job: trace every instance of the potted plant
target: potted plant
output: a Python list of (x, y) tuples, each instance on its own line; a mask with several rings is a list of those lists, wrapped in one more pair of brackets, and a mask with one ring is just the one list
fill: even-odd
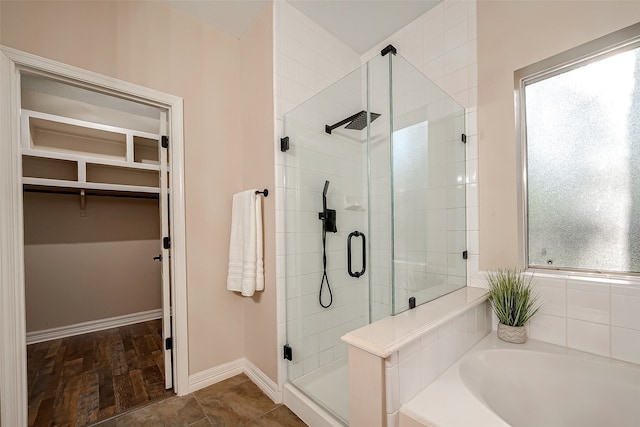
[(525, 324), (542, 308), (538, 294), (534, 292), (531, 286), (533, 276), (525, 275), (523, 271), (514, 269), (499, 269), (498, 271), (488, 273), (489, 293), (489, 300), (499, 321), (497, 335), (501, 340), (513, 343), (524, 343), (527, 339)]

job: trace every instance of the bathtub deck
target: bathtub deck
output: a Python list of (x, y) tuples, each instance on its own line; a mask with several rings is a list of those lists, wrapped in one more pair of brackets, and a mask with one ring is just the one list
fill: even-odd
[[(476, 397), (466, 385), (460, 373), (460, 366), (466, 354), (429, 386), (400, 408), (399, 427), (420, 427), (424, 426), (459, 427), (477, 426), (490, 427), (506, 427), (510, 425), (483, 403), (480, 397)], [(511, 344), (499, 340), (494, 331), (473, 347), (467, 354), (488, 349), (503, 349), (526, 350), (528, 354), (541, 352), (556, 355), (568, 356), (572, 360), (594, 363), (598, 366), (609, 366), (613, 369), (625, 369), (614, 373), (614, 378), (626, 378), (629, 383), (636, 384), (636, 378), (640, 378), (640, 367), (635, 365), (584, 352), (530, 339), (526, 344)], [(556, 425), (605, 425), (591, 414), (588, 422), (578, 422), (574, 416), (582, 411), (567, 412), (572, 415), (571, 422), (564, 420)], [(622, 418), (612, 418), (612, 423), (607, 425), (636, 425), (628, 419), (636, 419), (636, 412), (629, 413), (621, 410)], [(626, 393), (634, 389), (640, 398), (640, 389), (623, 384), (622, 390)], [(538, 419), (535, 424), (523, 424), (526, 425), (546, 425)], [(536, 370), (527, 370), (529, 375)], [(627, 405), (623, 409), (636, 407)], [(520, 384), (526, 383), (521, 377)], [(604, 371), (610, 375), (614, 371)], [(637, 397), (631, 395), (631, 401)], [(545, 361), (551, 360), (543, 356)], [(591, 386), (586, 390), (594, 390)], [(597, 401), (603, 400), (596, 396)], [(584, 402), (584, 397), (578, 400)], [(537, 359), (532, 363), (539, 363)], [(611, 413), (605, 417), (615, 415)], [(550, 365), (542, 363), (545, 367)], [(568, 393), (573, 394), (569, 388)]]

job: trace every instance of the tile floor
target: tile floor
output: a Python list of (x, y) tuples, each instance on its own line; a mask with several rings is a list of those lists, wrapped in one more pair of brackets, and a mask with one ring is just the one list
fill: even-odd
[(162, 341), (162, 324), (160, 319), (28, 345), (27, 354), (29, 412), (28, 427), (39, 427), (86, 426), (126, 412), (136, 407), (173, 396), (174, 392), (165, 390), (164, 379), (164, 361)]
[(272, 427), (276, 426), (293, 427), (302, 427), (307, 425), (283, 404), (276, 404), (268, 397), (243, 373), (183, 397), (175, 396), (94, 425), (98, 427), (195, 427), (225, 426), (234, 427), (239, 426)]

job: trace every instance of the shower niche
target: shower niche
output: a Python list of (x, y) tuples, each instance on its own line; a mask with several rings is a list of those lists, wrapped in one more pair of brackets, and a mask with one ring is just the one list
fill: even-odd
[[(285, 115), (284, 134), (290, 141), (285, 156), (285, 240), (287, 341), (293, 357), (287, 363), (288, 382), (343, 423), (348, 424), (348, 368), (346, 344), (340, 340), (343, 335), (367, 324), (404, 311), (466, 286), (466, 171), (464, 135), (464, 109), (441, 89), (392, 49), (385, 49), (381, 54)], [(327, 233), (325, 222), (318, 216), (328, 206), (335, 211), (334, 229)]]

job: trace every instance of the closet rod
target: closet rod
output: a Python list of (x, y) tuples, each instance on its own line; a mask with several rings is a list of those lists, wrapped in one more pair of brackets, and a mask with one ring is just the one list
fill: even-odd
[[(122, 198), (142, 199), (155, 200), (159, 200), (159, 194), (150, 193), (146, 194), (142, 193), (138, 194), (132, 193), (122, 194), (110, 194), (97, 192), (93, 192), (90, 190), (85, 190), (85, 196), (109, 197)], [(72, 191), (56, 190), (51, 190), (28, 188), (23, 189), (24, 192), (35, 193), (61, 194), (68, 195), (76, 195), (80, 196), (80, 189), (76, 192)]]

